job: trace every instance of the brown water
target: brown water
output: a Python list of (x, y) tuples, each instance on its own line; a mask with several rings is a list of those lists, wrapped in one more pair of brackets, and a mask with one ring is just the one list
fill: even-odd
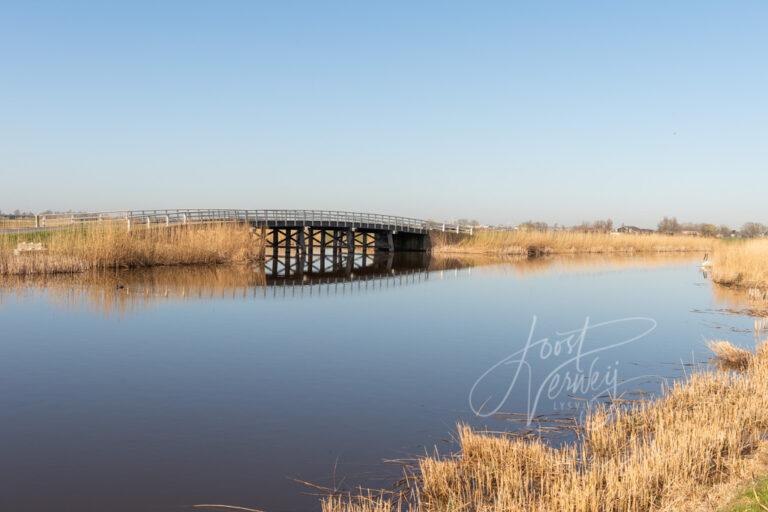
[[(519, 413), (579, 418), (586, 399), (605, 400), (610, 392), (633, 398), (657, 392), (663, 378), (677, 378), (708, 357), (704, 339), (724, 337), (746, 347), (755, 343), (756, 323), (710, 284), (697, 268), (696, 258), (659, 256), (654, 258), (604, 257), (556, 258), (502, 262), (411, 258), (359, 260), (321, 275), (308, 269), (301, 275), (270, 275), (250, 267), (167, 268), (96, 275), (3, 280), (0, 300), (0, 511), (181, 511), (199, 503), (226, 503), (270, 511), (318, 509), (318, 498), (298, 479), (338, 488), (391, 485), (400, 473), (400, 467), (382, 460), (410, 458), (435, 448), (447, 453), (457, 420), (496, 430), (524, 429)], [(574, 363), (568, 331), (580, 332), (588, 318), (589, 326)], [(601, 379), (600, 385), (574, 391), (564, 384), (584, 375)], [(522, 357), (519, 352), (529, 342), (545, 339)]]

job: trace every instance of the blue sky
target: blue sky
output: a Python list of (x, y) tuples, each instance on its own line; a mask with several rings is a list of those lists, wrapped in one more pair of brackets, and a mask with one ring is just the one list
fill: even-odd
[(768, 221), (765, 194), (768, 184), (768, 3), (764, 2), (239, 2), (29, 2), (6, 3), (0, 11), (0, 200), (1, 210), (165, 208), (170, 207), (313, 208), (360, 210), (445, 219), (469, 217), (488, 222), (519, 222), (530, 218), (569, 224), (605, 216), (629, 224), (654, 225), (662, 215), (737, 225), (749, 220)]

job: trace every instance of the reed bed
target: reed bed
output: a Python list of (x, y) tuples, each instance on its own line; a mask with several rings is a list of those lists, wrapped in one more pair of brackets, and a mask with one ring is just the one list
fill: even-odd
[(768, 240), (764, 239), (739, 241), (723, 244), (714, 252), (712, 264), (712, 277), (714, 281), (720, 284), (747, 288), (768, 289)]
[(35, 226), (35, 218), (33, 217), (10, 218), (4, 217), (0, 217), (0, 230), (8, 229), (30, 228)]
[[(0, 235), (0, 275), (29, 275), (67, 273), (120, 268), (131, 268), (164, 265), (205, 264), (243, 262), (255, 259), (260, 253), (262, 241), (248, 226), (240, 224), (222, 223), (181, 226), (157, 226), (127, 230), (124, 223), (105, 223), (103, 224), (26, 234)], [(13, 254), (16, 248), (30, 243), (42, 244), (43, 250)]]
[[(540, 439), (516, 438), (477, 432), (465, 426), (459, 426), (460, 453), (447, 457), (427, 456), (420, 459), (414, 474), (410, 476), (410, 491), (399, 495), (332, 496), (323, 501), (323, 512), (381, 512), (399, 510), (418, 512), (456, 511), (469, 512), (542, 512), (559, 511), (582, 512), (616, 512), (716, 510), (742, 481), (765, 467), (759, 454), (765, 454), (765, 436), (768, 431), (768, 351), (763, 345), (754, 353), (748, 352), (741, 371), (701, 371), (671, 385), (659, 399), (631, 405), (604, 405), (591, 410), (574, 442), (555, 447)], [(739, 350), (723, 341), (716, 346), (718, 356), (745, 355)]]
[(724, 369), (731, 369), (742, 370), (748, 366), (752, 358), (752, 353), (745, 349), (735, 346), (728, 341), (720, 340), (708, 341), (708, 348), (714, 353), (716, 362)]
[(507, 231), (479, 230), (471, 237), (461, 237), (439, 234), (433, 238), (433, 247), (437, 252), (476, 253), (490, 253), (510, 255), (535, 255), (558, 254), (596, 253), (676, 252), (701, 251), (712, 250), (718, 240), (710, 238), (683, 236), (597, 233), (588, 233), (572, 231), (527, 231), (523, 230)]

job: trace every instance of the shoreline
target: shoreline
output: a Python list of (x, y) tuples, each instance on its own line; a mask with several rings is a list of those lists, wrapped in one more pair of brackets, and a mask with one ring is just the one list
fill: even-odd
[(497, 511), (520, 510), (533, 511), (570, 510), (574, 512), (613, 510), (618, 512), (719, 510), (758, 475), (767, 473), (768, 444), (764, 439), (768, 426), (768, 341), (757, 346), (754, 352), (738, 348), (723, 340), (710, 344), (719, 366), (714, 370), (701, 369), (672, 384), (657, 398), (626, 406), (614, 402), (592, 408), (574, 441), (556, 447), (540, 436), (528, 439), (480, 431), (458, 424), (459, 450), (446, 456), (430, 455), (419, 457), (402, 494), (383, 491), (327, 496), (322, 501), (322, 512), (433, 512), (454, 509)]

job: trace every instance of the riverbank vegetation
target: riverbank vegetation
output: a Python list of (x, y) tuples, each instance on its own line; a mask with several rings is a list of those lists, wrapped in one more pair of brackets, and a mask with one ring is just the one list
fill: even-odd
[(439, 234), (433, 240), (433, 247), (435, 251), (447, 253), (491, 253), (507, 255), (531, 255), (554, 254), (598, 253), (674, 252), (701, 251), (712, 250), (718, 243), (718, 239), (692, 236), (651, 234), (624, 234), (614, 233), (542, 230), (511, 230), (507, 231), (485, 230), (477, 230), (473, 236), (459, 238), (450, 234), (445, 235)]
[(163, 265), (202, 264), (243, 262), (258, 258), (262, 242), (245, 224), (217, 223), (183, 226), (166, 226), (134, 228), (129, 231), (124, 223), (107, 223), (63, 230), (0, 235), (0, 275), (27, 275), (65, 273), (118, 268), (130, 268)]
[(715, 345), (718, 355), (738, 356), (741, 371), (704, 370), (670, 386), (659, 399), (629, 406), (616, 404), (595, 408), (588, 415), (574, 442), (557, 447), (536, 438), (514, 437), (477, 432), (465, 426), (459, 428), (460, 452), (446, 457), (434, 455), (421, 458), (414, 473), (409, 476), (407, 492), (396, 494), (368, 494), (364, 496), (331, 496), (323, 501), (323, 512), (364, 512), (402, 510), (425, 512), (459, 510), (476, 512), (527, 511), (615, 512), (717, 510), (743, 481), (764, 470), (765, 437), (768, 432), (768, 352), (763, 345), (755, 353), (742, 351), (724, 342)]
[(720, 245), (713, 255), (712, 268), (712, 276), (714, 281), (722, 285), (749, 288), (758, 288), (764, 290), (768, 289), (768, 239), (755, 239), (757, 240), (737, 241)]

